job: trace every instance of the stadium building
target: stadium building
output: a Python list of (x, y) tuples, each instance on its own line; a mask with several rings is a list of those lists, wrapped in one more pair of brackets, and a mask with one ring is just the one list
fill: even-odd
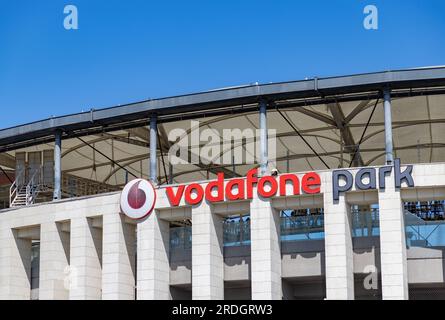
[[(260, 85), (256, 84), (153, 100), (47, 119), (0, 131), (0, 299), (266, 299), (445, 299), (445, 67), (433, 67)], [(233, 129), (229, 142), (222, 132), (226, 129)]]

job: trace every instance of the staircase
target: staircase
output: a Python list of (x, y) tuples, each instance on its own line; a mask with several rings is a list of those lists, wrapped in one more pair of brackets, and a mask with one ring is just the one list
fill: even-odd
[[(45, 171), (43, 168), (31, 170), (27, 167), (17, 171), (16, 179), (11, 186), (9, 192), (10, 208), (28, 206), (40, 202), (44, 202), (51, 201), (53, 196), (53, 183), (49, 182), (53, 180), (53, 176), (45, 176)], [(109, 192), (120, 191), (121, 187), (110, 185), (103, 183), (67, 174), (63, 174), (62, 179), (62, 194), (64, 198), (78, 197)], [(27, 179), (28, 175), (31, 178)]]
[(27, 198), (26, 187), (21, 187), (20, 190), (18, 190), (16, 195), (14, 199), (10, 202), (10, 207), (17, 207), (26, 206), (27, 204)]
[(35, 203), (38, 195), (44, 188), (42, 184), (42, 168), (40, 168), (34, 172), (26, 185), (17, 182), (25, 180), (20, 178), (24, 176), (24, 170), (18, 174), (16, 179), (10, 188), (10, 208), (18, 207), (27, 206)]

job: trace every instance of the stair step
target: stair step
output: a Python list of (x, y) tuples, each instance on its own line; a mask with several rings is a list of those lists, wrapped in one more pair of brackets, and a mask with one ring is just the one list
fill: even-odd
[(39, 193), (44, 192), (48, 189), (43, 186), (44, 185), (36, 185), (32, 186), (22, 186), (19, 188), (15, 190), (15, 197), (11, 202), (10, 207), (23, 207), (38, 202), (39, 197)]

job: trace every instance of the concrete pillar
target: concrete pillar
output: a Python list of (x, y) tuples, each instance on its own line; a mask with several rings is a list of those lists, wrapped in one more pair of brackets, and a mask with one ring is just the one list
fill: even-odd
[(193, 223), (192, 230), (192, 296), (193, 300), (224, 300), (224, 271), (223, 248), (223, 219), (222, 217), (212, 213), (211, 207), (204, 201), (199, 205), (192, 208), (192, 219)]
[(270, 199), (263, 199), (257, 196), (255, 191), (250, 205), (251, 227), (251, 282), (252, 300), (282, 300), (281, 257), (280, 238), (280, 216), (278, 211), (273, 208)]
[(392, 164), (393, 162), (393, 151), (392, 128), (392, 122), (391, 99), (391, 91), (388, 87), (384, 91), (384, 113), (385, 135), (385, 140), (386, 160), (386, 164)]
[(53, 197), (55, 200), (60, 199), (62, 198), (61, 193), (61, 183), (62, 179), (61, 166), (61, 152), (62, 136), (62, 132), (61, 130), (57, 130), (55, 134), (55, 138), (54, 159), (54, 192)]
[(71, 220), (70, 257), (70, 300), (100, 300), (102, 296), (101, 288), (102, 282), (102, 268), (101, 264), (102, 252), (102, 230), (93, 225), (93, 220), (89, 218), (76, 218)]
[(139, 223), (137, 227), (137, 294), (137, 300), (170, 300), (170, 295), (169, 285), (170, 279), (169, 250), (169, 222), (159, 218), (159, 213), (154, 211), (147, 219)]
[(102, 277), (102, 300), (135, 300), (135, 262), (136, 234), (135, 225), (125, 223), (125, 217), (117, 212), (103, 215), (103, 254)]
[(26, 239), (19, 239), (17, 235), (17, 231), (13, 230), (4, 226), (0, 226), (0, 300), (30, 300), (31, 296), (30, 275), (31, 277), (31, 241)]
[(69, 255), (70, 237), (69, 233), (62, 230), (62, 225), (54, 222), (41, 223), (40, 236), (40, 251), (39, 300), (67, 300), (69, 297), (69, 281), (67, 280), (69, 269)]
[(333, 201), (332, 186), (332, 179), (329, 172), (323, 176), (324, 186), (324, 212), (325, 246), (325, 256), (326, 298), (329, 300), (354, 300), (354, 294), (353, 252), (351, 225), (351, 214), (350, 206), (346, 201), (343, 193), (338, 201)]
[(260, 168), (261, 176), (266, 175), (268, 167), (268, 147), (267, 124), (267, 104), (263, 99), (259, 105), (259, 113), (260, 135)]
[(152, 115), (150, 119), (150, 178), (151, 182), (155, 185), (158, 183), (157, 170), (157, 117), (156, 115)]
[(381, 271), (382, 283), (382, 298), (385, 300), (408, 300), (408, 284), (407, 261), (403, 205), (400, 193), (400, 190), (396, 190), (394, 184), (394, 172), (391, 176), (386, 178), (386, 189), (379, 192), (380, 242)]

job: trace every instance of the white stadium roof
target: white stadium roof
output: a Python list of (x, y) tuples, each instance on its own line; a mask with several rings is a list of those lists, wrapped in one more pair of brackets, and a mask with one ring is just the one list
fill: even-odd
[[(122, 187), (128, 177), (121, 166), (130, 172), (131, 176), (148, 178), (149, 117), (155, 113), (159, 119), (158, 168), (161, 183), (165, 183), (169, 170), (167, 151), (173, 142), (168, 140), (168, 136), (173, 129), (190, 130), (190, 120), (200, 120), (200, 130), (211, 129), (221, 134), (223, 129), (259, 129), (258, 101), (264, 100), (268, 102), (268, 128), (276, 130), (276, 166), (282, 173), (288, 170), (295, 172), (319, 169), (355, 166), (384, 165), (385, 159), (384, 123), (382, 91), (388, 85), (392, 91), (392, 112), (394, 152), (405, 163), (445, 162), (445, 67), (435, 67), (378, 73), (273, 84), (236, 87), (185, 96), (146, 101), (129, 105), (49, 119), (0, 131), (0, 165), (6, 170), (15, 170), (15, 157), (17, 153), (50, 150), (54, 149), (53, 136), (55, 130), (63, 130), (64, 136), (62, 146), (62, 173), (108, 185)], [(233, 164), (219, 165), (216, 156), (213, 164), (182, 164), (173, 166), (173, 182), (180, 183), (214, 178), (217, 171), (224, 170), (227, 176), (242, 176), (256, 164), (236, 164), (233, 170)], [(246, 144), (245, 140), (239, 138), (233, 145)], [(354, 153), (357, 160), (351, 164)]]

